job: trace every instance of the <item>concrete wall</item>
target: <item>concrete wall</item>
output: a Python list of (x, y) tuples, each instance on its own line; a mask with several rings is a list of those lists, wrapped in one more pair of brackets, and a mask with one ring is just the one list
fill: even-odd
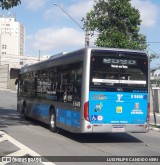
[(0, 65), (0, 88), (7, 88), (8, 76), (9, 69), (9, 65)]
[(16, 90), (15, 80), (17, 79), (9, 79), (7, 83), (7, 88), (13, 90), (17, 91)]

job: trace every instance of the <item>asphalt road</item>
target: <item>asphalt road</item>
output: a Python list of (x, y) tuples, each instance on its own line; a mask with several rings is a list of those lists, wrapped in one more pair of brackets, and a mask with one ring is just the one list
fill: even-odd
[[(0, 140), (0, 154), (4, 154), (10, 151), (7, 150), (17, 151), (20, 146), (24, 147), (25, 146), (27, 147), (26, 151), (29, 153), (30, 152), (43, 156), (160, 156), (160, 132), (152, 131), (148, 133), (122, 133), (114, 134), (116, 133), (94, 134), (74, 134), (61, 130), (59, 134), (55, 134), (49, 131), (48, 126), (34, 120), (24, 120), (16, 111), (16, 95), (17, 94), (3, 91), (0, 91), (0, 130), (10, 136), (10, 137), (15, 139), (13, 145), (12, 142), (14, 141), (11, 141), (5, 145), (3, 140), (3, 152), (2, 149), (2, 143)], [(108, 164), (106, 165), (113, 164), (132, 164), (136, 165), (141, 164), (159, 164), (159, 162), (127, 162), (123, 163), (117, 162), (104, 162), (100, 163), (94, 162), (83, 163), (73, 162), (64, 163), (60, 162), (54, 162), (54, 164), (66, 164), (70, 165), (79, 164)], [(17, 145), (20, 143), (22, 145)]]

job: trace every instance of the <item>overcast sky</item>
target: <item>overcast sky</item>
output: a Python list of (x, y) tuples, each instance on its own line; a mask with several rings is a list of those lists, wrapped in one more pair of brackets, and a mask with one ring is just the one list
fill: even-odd
[[(8, 14), (8, 12), (15, 13), (17, 21), (23, 24), (25, 28), (25, 55), (39, 56), (39, 49), (42, 55), (51, 55), (61, 52), (71, 51), (77, 49), (84, 47), (84, 38), (85, 34), (83, 30), (66, 14), (58, 7), (53, 4), (57, 2), (81, 27), (83, 26), (82, 17), (85, 17), (86, 13), (91, 10), (93, 6), (94, 0), (21, 0), (23, 4), (8, 11), (6, 10), (0, 11), (2, 13)], [(160, 4), (160, 0), (132, 0), (132, 5), (139, 9), (141, 16), (142, 21), (141, 28), (141, 33), (146, 35), (149, 46), (148, 49), (150, 53), (155, 53), (160, 54)], [(93, 36), (90, 40), (90, 44), (92, 45), (94, 44), (94, 40)]]

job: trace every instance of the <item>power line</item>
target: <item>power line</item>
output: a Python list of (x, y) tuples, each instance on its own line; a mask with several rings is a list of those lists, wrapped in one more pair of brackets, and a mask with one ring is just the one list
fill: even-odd
[(151, 51), (152, 51), (155, 55), (160, 56), (160, 54), (157, 53), (149, 47), (146, 47)]
[(73, 17), (66, 12), (59, 4), (55, 3), (54, 4), (54, 5), (59, 7), (63, 12), (69, 16), (72, 20), (73, 21), (82, 29), (84, 28), (82, 27), (81, 26), (74, 18), (73, 20)]
[(58, 7), (70, 18), (71, 18), (72, 21), (76, 24), (77, 24), (78, 28), (79, 27), (84, 31), (85, 31), (85, 46), (88, 47), (89, 45), (89, 34), (88, 30), (85, 30), (84, 29), (75, 19), (62, 8), (59, 4), (55, 3), (53, 4)]

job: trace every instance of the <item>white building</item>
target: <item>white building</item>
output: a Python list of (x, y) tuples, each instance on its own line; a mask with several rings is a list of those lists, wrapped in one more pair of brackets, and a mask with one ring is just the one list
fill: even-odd
[(3, 14), (0, 15), (0, 87), (8, 88), (6, 87), (9, 85), (7, 85), (10, 80), (11, 77), (10, 76), (11, 70), (20, 68), (21, 66), (19, 65), (20, 57), (24, 56), (24, 36), (25, 34), (23, 25), (16, 21), (16, 19), (15, 15), (11, 15), (9, 12), (7, 15)]
[(25, 54), (25, 32), (24, 28), (22, 24), (16, 21), (16, 19), (15, 15), (8, 13), (10, 14), (4, 15), (5, 14), (0, 14), (0, 88), (14, 88), (14, 82), (20, 68), (24, 65), (34, 63), (47, 59), (42, 57), (39, 60), (39, 57), (30, 57), (24, 56)]
[(2, 15), (1, 13), (0, 18), (0, 52), (1, 54), (12, 55), (23, 56), (24, 54), (24, 34), (25, 34), (23, 25), (16, 21), (15, 15), (9, 15), (11, 14), (6, 15)]

